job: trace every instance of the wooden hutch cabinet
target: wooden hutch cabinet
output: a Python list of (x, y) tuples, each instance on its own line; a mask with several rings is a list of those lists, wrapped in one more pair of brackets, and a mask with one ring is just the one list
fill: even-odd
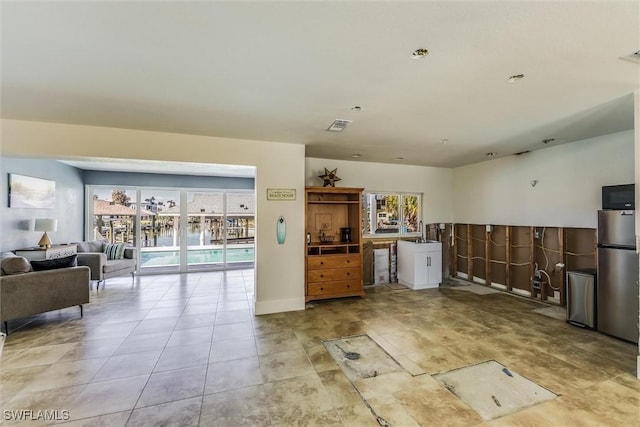
[(310, 187), (306, 187), (305, 192), (306, 215), (305, 224), (307, 239), (305, 260), (306, 270), (305, 297), (307, 301), (343, 297), (357, 296), (364, 297), (362, 264), (362, 215), (361, 206), (362, 188)]

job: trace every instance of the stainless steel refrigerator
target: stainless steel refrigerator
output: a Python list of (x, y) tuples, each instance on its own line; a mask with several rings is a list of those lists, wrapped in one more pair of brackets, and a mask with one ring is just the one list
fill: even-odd
[(637, 343), (639, 331), (638, 327), (639, 315), (639, 258), (636, 252), (635, 239), (635, 211), (601, 210), (598, 213), (598, 246), (597, 253), (598, 257), (597, 280), (597, 329), (602, 332), (625, 340)]

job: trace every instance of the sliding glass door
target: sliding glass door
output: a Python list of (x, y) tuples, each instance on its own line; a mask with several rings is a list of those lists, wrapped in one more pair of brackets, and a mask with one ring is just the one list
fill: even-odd
[(181, 265), (181, 215), (180, 192), (176, 190), (142, 189), (141, 194), (140, 213), (141, 217), (140, 268), (141, 272), (179, 272)]
[(187, 220), (188, 224), (187, 245), (187, 266), (190, 271), (210, 267), (217, 267), (224, 266), (224, 193), (220, 192), (187, 192)]
[(255, 197), (253, 192), (228, 192), (226, 195), (226, 219), (225, 223), (226, 227), (226, 244), (225, 248), (226, 260), (226, 265), (244, 266), (253, 262), (255, 246)]
[(100, 187), (88, 192), (88, 197), (91, 202), (88, 207), (89, 214), (87, 235), (89, 240), (107, 240), (112, 243), (123, 242), (130, 246), (137, 246), (137, 193), (135, 188), (127, 187)]
[(253, 191), (224, 191), (160, 189), (139, 187), (115, 188), (90, 186), (87, 195), (94, 201), (87, 207), (94, 232), (90, 236), (97, 238), (105, 238), (110, 241), (124, 241), (139, 248), (139, 271), (143, 273), (158, 272), (179, 272), (252, 266), (255, 258), (255, 195)]

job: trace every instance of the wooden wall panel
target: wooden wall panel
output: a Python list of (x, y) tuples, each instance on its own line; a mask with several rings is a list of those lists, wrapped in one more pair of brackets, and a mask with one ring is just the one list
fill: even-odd
[(562, 247), (564, 246), (562, 228), (548, 227), (538, 227), (535, 229), (536, 235), (535, 240), (535, 254), (534, 258), (539, 270), (546, 272), (548, 276), (542, 274), (543, 278), (547, 284), (541, 291), (541, 298), (545, 300), (547, 295), (553, 297), (555, 291), (563, 293), (564, 276), (562, 268), (556, 267), (557, 263), (563, 263), (563, 256)]
[(473, 265), (473, 276), (484, 281), (486, 278), (486, 234), (484, 225), (475, 225), (470, 225), (470, 231), (472, 246), (472, 250), (471, 257)]
[(455, 237), (456, 255), (457, 259), (456, 264), (456, 272), (461, 273), (468, 274), (468, 260), (467, 253), (468, 249), (467, 238), (467, 224), (455, 224)]
[(577, 269), (591, 268), (595, 269), (597, 266), (596, 247), (597, 249), (597, 233), (595, 229), (579, 228), (567, 228), (565, 231), (565, 244), (566, 262), (565, 271)]
[(510, 284), (512, 289), (530, 292), (531, 288), (531, 278), (532, 242), (531, 227), (515, 226), (511, 227), (510, 246), (511, 255), (510, 266)]
[(507, 286), (506, 273), (507, 247), (506, 243), (507, 231), (507, 226), (494, 225), (491, 233), (489, 233), (490, 256), (491, 272), (491, 282), (500, 285)]
[(445, 224), (445, 229), (441, 230), (438, 237), (442, 244), (443, 270), (443, 278), (447, 278), (450, 276), (451, 264), (451, 255), (452, 251), (451, 240), (451, 224)]
[[(491, 231), (486, 231), (486, 225), (472, 224), (454, 224), (455, 242), (455, 257), (451, 257), (450, 271), (453, 276), (462, 272), (470, 281), (475, 277), (477, 282), (486, 281), (487, 285), (501, 288), (548, 302), (565, 305), (566, 296), (565, 291), (566, 271), (587, 268), (596, 269), (596, 229), (551, 227), (492, 225)], [(541, 276), (544, 282), (540, 289), (533, 288), (533, 280), (536, 268), (542, 272)]]

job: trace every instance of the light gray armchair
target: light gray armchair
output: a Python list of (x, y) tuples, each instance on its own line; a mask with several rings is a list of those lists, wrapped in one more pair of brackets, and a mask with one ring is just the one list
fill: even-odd
[(135, 273), (137, 264), (137, 249), (132, 247), (127, 247), (124, 252), (124, 258), (109, 260), (107, 256), (103, 251), (108, 241), (98, 240), (96, 241), (89, 241), (76, 243), (78, 254), (77, 261), (78, 265), (88, 266), (91, 270), (91, 281), (97, 281), (97, 288), (99, 288), (99, 284), (109, 278), (129, 274), (133, 277)]

